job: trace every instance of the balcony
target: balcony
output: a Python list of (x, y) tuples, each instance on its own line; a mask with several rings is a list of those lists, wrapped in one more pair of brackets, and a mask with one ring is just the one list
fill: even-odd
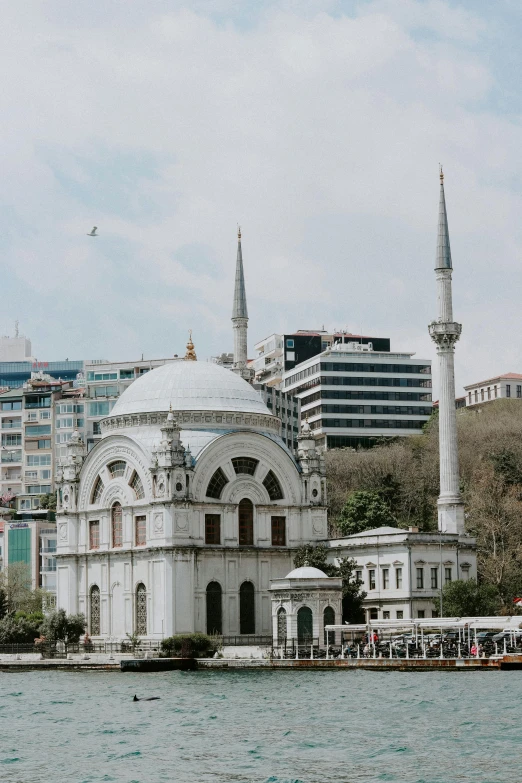
[(56, 545), (53, 546), (40, 548), (40, 554), (43, 555), (52, 555), (56, 553), (57, 549)]
[(40, 573), (44, 574), (45, 573), (57, 572), (57, 568), (56, 564), (54, 565), (47, 566), (42, 566)]
[(1, 455), (1, 463), (11, 463), (15, 462), (17, 463), (22, 461), (22, 451), (6, 451), (2, 450)]
[(4, 429), (21, 429), (22, 425), (21, 419), (13, 420), (11, 420), (3, 419), (1, 428)]

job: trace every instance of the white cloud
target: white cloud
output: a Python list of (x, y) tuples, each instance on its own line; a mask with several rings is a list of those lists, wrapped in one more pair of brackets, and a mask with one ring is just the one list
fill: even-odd
[[(232, 347), (229, 325), (237, 222), (242, 222), (252, 343), (271, 331), (332, 322), (393, 338), (392, 346), (434, 356), (425, 325), (436, 315), (433, 266), (437, 203), (437, 163), (444, 162), (454, 263), (455, 311), (465, 329), (456, 357), (460, 384), (500, 371), (520, 369), (520, 354), (512, 337), (521, 327), (519, 309), (510, 296), (521, 267), (520, 193), (521, 131), (518, 123), (487, 108), (490, 95), (501, 90), (480, 45), (489, 30), (480, 15), (442, 1), (386, 0), (356, 3), (350, 16), (336, 2), (269, 2), (244, 24), (234, 3), (164, 4), (112, 4), (93, 17), (58, 0), (29, 2), (5, 7), (0, 68), (11, 75), (0, 97), (3, 118), (1, 199), (4, 291), (2, 332), (18, 316), (42, 356), (127, 358), (183, 352), (187, 327), (192, 326), (200, 357)], [(84, 236), (94, 223), (100, 227), (99, 240)], [(184, 261), (183, 248), (195, 249)]]

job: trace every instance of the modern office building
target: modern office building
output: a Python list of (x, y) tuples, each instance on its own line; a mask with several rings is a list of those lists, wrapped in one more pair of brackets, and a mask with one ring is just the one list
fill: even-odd
[(499, 399), (522, 399), (522, 374), (512, 373), (507, 373), (483, 381), (465, 386), (467, 407), (481, 404)]
[(260, 384), (254, 383), (253, 386), (259, 393), (264, 403), (273, 414), (281, 419), (281, 437), (285, 444), (292, 450), (297, 449), (297, 438), (300, 428), (300, 401), (298, 397), (266, 384)]
[(0, 361), (0, 387), (11, 389), (22, 387), (26, 382), (30, 381), (35, 372), (42, 372), (56, 380), (63, 380), (76, 381), (79, 375), (83, 374), (84, 366), (84, 361), (70, 361), (48, 362), (33, 360), (27, 361)]
[(387, 351), (376, 351), (372, 343), (363, 344), (354, 342), (336, 344), (283, 374), (284, 391), (301, 398), (301, 418), (307, 419), (318, 442), (325, 449), (342, 447), (367, 448), (386, 438), (419, 434), (432, 413), (432, 381), (430, 360), (415, 359), (412, 353), (391, 353)]
[(14, 564), (22, 563), (28, 566), (31, 576), (32, 589), (43, 588), (52, 593), (56, 593), (56, 526), (47, 520), (35, 519), (4, 522), (4, 569)]
[(255, 346), (258, 356), (250, 362), (250, 366), (254, 369), (256, 382), (280, 388), (284, 373), (337, 344), (358, 343), (372, 344), (374, 350), (380, 352), (390, 352), (390, 339), (352, 334), (346, 331), (330, 332), (322, 330), (317, 331), (309, 330), (299, 330), (291, 334), (273, 334), (263, 340), (259, 341)]

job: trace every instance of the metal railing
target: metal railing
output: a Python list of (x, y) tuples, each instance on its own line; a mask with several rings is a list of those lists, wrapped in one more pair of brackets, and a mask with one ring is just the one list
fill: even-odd
[(222, 646), (272, 646), (273, 642), (272, 636), (259, 636), (246, 634), (248, 635), (226, 636), (218, 637)]

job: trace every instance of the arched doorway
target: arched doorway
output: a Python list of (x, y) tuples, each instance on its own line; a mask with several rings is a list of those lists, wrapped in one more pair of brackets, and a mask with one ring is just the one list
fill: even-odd
[(144, 637), (147, 633), (147, 603), (146, 588), (144, 584), (140, 582), (136, 589), (136, 634)]
[(240, 634), (255, 634), (255, 592), (253, 582), (246, 581), (241, 585), (240, 590)]
[(213, 581), (208, 584), (206, 591), (206, 618), (207, 634), (222, 634), (222, 589), (219, 583)]
[(298, 643), (311, 643), (313, 638), (313, 619), (312, 610), (308, 607), (302, 607), (298, 610), (297, 617), (297, 621)]
[(253, 545), (254, 541), (253, 528), (254, 507), (252, 501), (244, 497), (239, 503), (238, 511), (239, 541), (239, 545)]
[[(335, 612), (333, 608), (328, 606), (324, 609), (323, 616), (323, 629), (328, 625), (335, 625)], [(327, 645), (335, 642), (335, 632), (333, 631), (328, 632), (324, 629), (324, 644)]]
[(282, 606), (277, 613), (277, 636), (278, 644), (283, 646), (286, 642), (287, 636), (287, 614), (285, 609)]
[(100, 591), (98, 586), (92, 585), (90, 592), (90, 621), (89, 623), (91, 636), (99, 636), (101, 631), (100, 622)]

